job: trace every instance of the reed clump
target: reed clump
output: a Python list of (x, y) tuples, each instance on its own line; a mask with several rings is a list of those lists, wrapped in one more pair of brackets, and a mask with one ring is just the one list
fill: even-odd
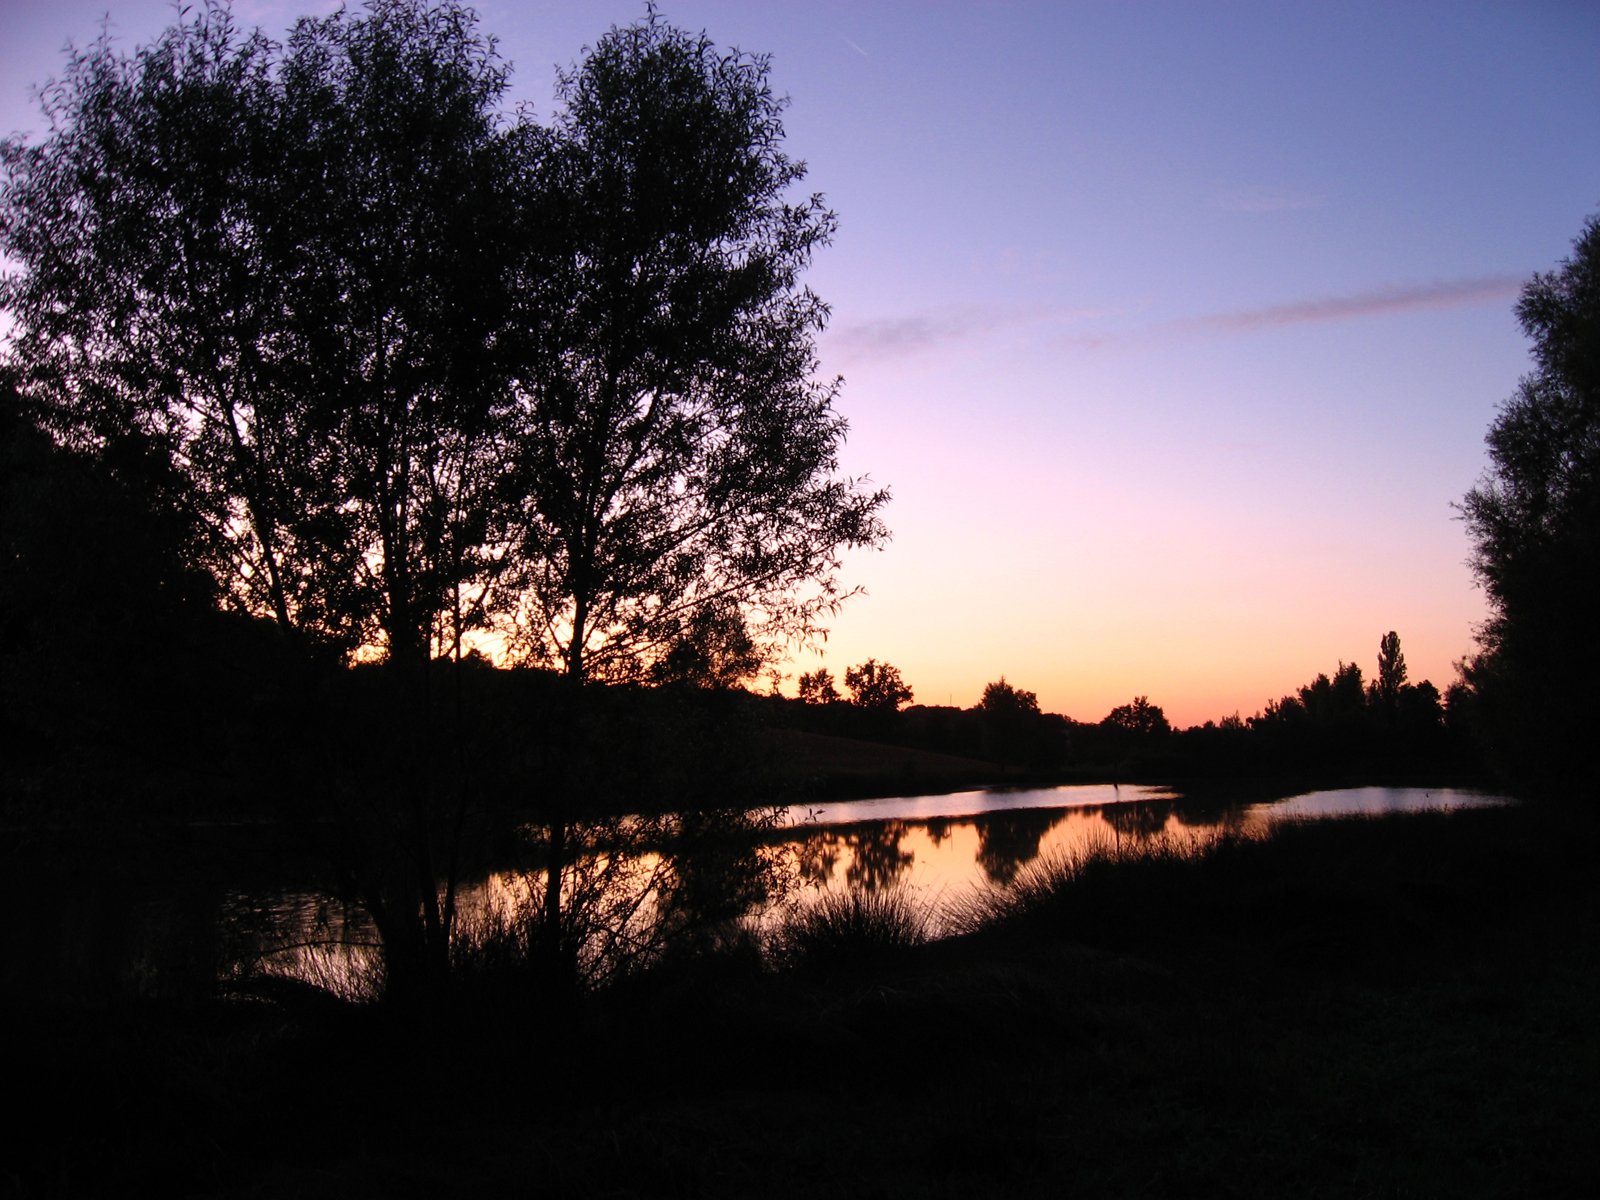
[(1259, 840), (1259, 836), (1233, 832), (1206, 837), (1163, 834), (1119, 841), (1107, 838), (1070, 852), (1044, 856), (1024, 866), (1010, 882), (976, 889), (950, 904), (943, 916), (945, 930), (953, 935), (1054, 930), (1089, 939), (1172, 913), (1173, 907), (1191, 901), (1218, 858), (1235, 856)]
[(852, 888), (827, 892), (811, 902), (790, 907), (769, 937), (768, 956), (779, 969), (810, 970), (876, 965), (913, 950), (931, 940), (936, 917), (926, 904), (906, 888), (871, 889)]

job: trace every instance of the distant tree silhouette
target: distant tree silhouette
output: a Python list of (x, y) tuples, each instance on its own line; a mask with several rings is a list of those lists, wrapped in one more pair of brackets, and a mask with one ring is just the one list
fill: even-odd
[(1406, 685), (1400, 689), (1396, 699), (1397, 716), (1402, 729), (1413, 733), (1437, 730), (1442, 727), (1444, 720), (1444, 711), (1441, 694), (1429, 680), (1424, 680), (1414, 685)]
[(1036, 693), (1015, 688), (1002, 676), (999, 680), (986, 685), (979, 706), (982, 711), (989, 715), (1000, 716), (1019, 714), (1030, 714), (1037, 715), (1040, 711)]
[(1486, 435), (1491, 466), (1482, 481), (1466, 495), (1460, 507), (1474, 544), (1473, 568), (1487, 595), (1491, 615), (1479, 631), (1480, 655), (1464, 665), (1465, 677), (1477, 693), (1476, 720), (1493, 758), (1519, 785), (1594, 793), (1589, 749), (1593, 686), (1600, 673), (1600, 630), (1593, 613), (1600, 590), (1600, 217), (1591, 216), (1558, 271), (1534, 276), (1524, 287), (1516, 312), (1524, 332), (1532, 340), (1535, 367), (1502, 408)]
[(913, 698), (912, 688), (905, 684), (898, 669), (890, 664), (881, 663), (869, 658), (866, 662), (846, 669), (845, 684), (851, 693), (852, 703), (871, 712), (893, 713)]
[(840, 700), (840, 694), (831, 673), (823, 667), (811, 672), (802, 674), (797, 681), (797, 697), (803, 704), (827, 704)]
[(1041, 758), (1044, 750), (1041, 714), (1035, 693), (1014, 688), (1002, 677), (986, 686), (978, 707), (983, 717), (985, 738), (989, 754), (1003, 767), (1010, 767)]
[[(1445, 735), (1444, 710), (1438, 690), (1429, 680), (1409, 684), (1398, 634), (1391, 630), (1380, 639), (1377, 678), (1365, 687), (1359, 665), (1341, 662), (1332, 677), (1323, 673), (1248, 720), (1249, 753), (1256, 766), (1278, 770), (1303, 770), (1357, 774), (1435, 771), (1458, 768)], [(1227, 746), (1217, 737), (1205, 743), (1212, 753), (1242, 750), (1237, 743)], [(1202, 739), (1191, 739), (1198, 749)]]
[(1390, 630), (1380, 641), (1377, 678), (1371, 684), (1371, 698), (1386, 709), (1392, 710), (1397, 705), (1401, 688), (1407, 683), (1407, 670), (1398, 634)]
[(1138, 696), (1131, 703), (1115, 707), (1101, 722), (1102, 726), (1144, 740), (1165, 736), (1171, 732), (1171, 726), (1160, 706), (1150, 704), (1146, 696)]
[(1325, 674), (1320, 674), (1309, 684), (1299, 688), (1299, 700), (1311, 721), (1317, 725), (1351, 724), (1360, 720), (1365, 712), (1366, 694), (1359, 664), (1341, 662), (1332, 680)]

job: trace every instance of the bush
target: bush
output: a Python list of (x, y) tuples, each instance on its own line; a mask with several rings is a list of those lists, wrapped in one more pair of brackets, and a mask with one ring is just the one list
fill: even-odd
[(814, 901), (791, 908), (772, 936), (768, 951), (778, 965), (793, 969), (809, 970), (848, 967), (880, 962), (928, 942), (934, 914), (916, 897), (904, 888), (877, 890), (854, 888), (840, 892), (827, 891)]

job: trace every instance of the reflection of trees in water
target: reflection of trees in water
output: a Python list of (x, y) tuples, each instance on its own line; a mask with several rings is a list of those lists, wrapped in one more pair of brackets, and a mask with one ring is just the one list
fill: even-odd
[(1020, 868), (1038, 855), (1043, 837), (1067, 816), (1062, 810), (1038, 809), (1017, 809), (983, 815), (975, 821), (979, 839), (976, 861), (990, 882), (1001, 885), (1010, 884)]
[(672, 876), (663, 889), (662, 908), (675, 924), (697, 929), (725, 925), (786, 890), (792, 881), (786, 857), (779, 848), (758, 842), (756, 835), (770, 829), (778, 817), (773, 810), (742, 811), (720, 810), (681, 816), (672, 857)]
[(851, 886), (873, 891), (891, 887), (912, 865), (915, 854), (901, 847), (901, 841), (910, 828), (909, 823), (902, 821), (886, 821), (881, 823), (852, 830), (846, 835), (846, 843), (852, 851), (852, 861), (846, 872), (846, 881)]
[[(695, 813), (616, 817), (568, 824), (574, 852), (561, 868), (562, 954), (577, 966), (581, 980), (592, 987), (653, 961), (673, 945), (684, 946), (734, 921), (787, 886), (781, 850), (764, 844), (760, 837), (776, 823), (778, 810), (709, 810)], [(519, 923), (531, 935), (542, 931), (538, 913), (547, 884), (548, 865), (524, 872), (524, 890), (515, 911), (504, 914), (501, 922)]]
[(923, 824), (930, 842), (935, 846), (940, 845), (951, 836), (952, 829), (954, 822), (948, 817), (928, 818)]
[(815, 887), (823, 887), (828, 883), (837, 865), (842, 844), (838, 835), (831, 832), (811, 834), (795, 845), (796, 872), (802, 883)]
[(850, 851), (850, 861), (845, 872), (845, 881), (851, 887), (877, 891), (891, 886), (914, 864), (914, 852), (902, 848), (901, 842), (912, 826), (910, 822), (893, 820), (809, 835), (794, 847), (796, 870), (801, 882), (816, 887), (826, 886), (832, 879), (844, 850)]
[(1119, 837), (1128, 837), (1138, 841), (1146, 841), (1162, 833), (1172, 818), (1187, 829), (1208, 832), (1241, 829), (1245, 823), (1246, 806), (1235, 799), (1202, 795), (1102, 806), (1095, 810)]
[(1238, 801), (1215, 798), (1185, 796), (1172, 803), (1172, 813), (1182, 825), (1191, 829), (1218, 830), (1236, 830), (1243, 827), (1246, 806)]
[(1142, 801), (1133, 803), (1109, 805), (1101, 809), (1101, 816), (1120, 837), (1130, 837), (1136, 840), (1145, 841), (1161, 833), (1174, 809), (1172, 801)]

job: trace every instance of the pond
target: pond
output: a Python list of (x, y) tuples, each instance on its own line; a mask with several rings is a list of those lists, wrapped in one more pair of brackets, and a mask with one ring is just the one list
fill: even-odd
[(1508, 803), (1504, 797), (1460, 789), (1369, 787), (1317, 791), (1248, 804), (1187, 797), (1170, 789), (1109, 784), (1030, 789), (1002, 789), (842, 803), (790, 814), (802, 880), (813, 888), (905, 888), (932, 912), (976, 887), (1008, 885), (1032, 862), (1076, 855), (1099, 847), (1128, 848), (1160, 838), (1199, 845), (1221, 834), (1259, 832), (1274, 822), (1437, 809), (1444, 810)]
[[(751, 848), (784, 884), (783, 904), (808, 904), (827, 890), (901, 888), (934, 916), (974, 888), (1007, 886), (1033, 863), (1102, 846), (1129, 847), (1163, 837), (1199, 844), (1228, 832), (1255, 832), (1275, 821), (1503, 804), (1505, 797), (1464, 790), (1372, 787), (1316, 791), (1258, 803), (1184, 796), (1167, 789), (1109, 784), (979, 791), (834, 803), (792, 809)], [(78, 879), (44, 878), (22, 888), (28, 892), (27, 936), (6, 965), (7, 989), (83, 997), (195, 994), (234, 974), (256, 970), (305, 978), (358, 994), (371, 982), (376, 962), (375, 938), (362, 911), (338, 900), (323, 875), (287, 854), (257, 855), (248, 870), (217, 865), (226, 856), (206, 855), (204, 838), (180, 862), (147, 853), (137, 874), (86, 865)], [(643, 937), (666, 896), (686, 873), (648, 849), (625, 861), (613, 853), (609, 887), (632, 890), (622, 897), (594, 896), (629, 925), (610, 934)], [(488, 870), (463, 888), (463, 910), (469, 923), (517, 909), (540, 880), (512, 871)], [(751, 908), (748, 920), (772, 920), (778, 905)]]

